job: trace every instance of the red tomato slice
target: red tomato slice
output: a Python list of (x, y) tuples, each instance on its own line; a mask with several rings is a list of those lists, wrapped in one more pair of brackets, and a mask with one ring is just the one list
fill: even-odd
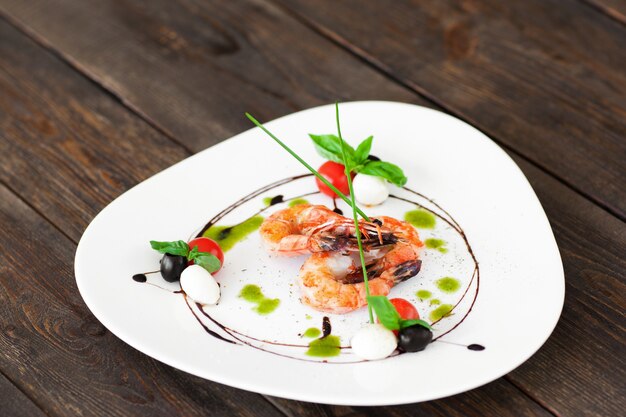
[[(322, 164), (318, 170), (319, 173), (341, 192), (345, 195), (349, 195), (348, 181), (345, 172), (345, 166), (341, 164), (332, 161), (328, 161)], [(335, 192), (320, 180), (316, 178), (316, 183), (320, 192), (334, 198), (338, 197)], [(357, 174), (351, 173), (352, 179)]]
[[(218, 243), (213, 240), (209, 238), (203, 237), (192, 239), (188, 244), (190, 249), (190, 250), (197, 246), (199, 252), (207, 252), (212, 254), (217, 257), (220, 262), (220, 270), (223, 265), (224, 261), (224, 255), (222, 250)], [(193, 260), (188, 263), (193, 265)], [(215, 273), (219, 272), (219, 268), (218, 271), (213, 272)]]
[(419, 314), (417, 310), (413, 305), (413, 304), (406, 300), (401, 298), (394, 298), (389, 300), (393, 304), (401, 318), (405, 320), (420, 319)]
[[(404, 299), (400, 298), (394, 298), (389, 300), (396, 310), (402, 319), (405, 320), (420, 319), (419, 314), (416, 308), (408, 301)], [(399, 331), (393, 330), (394, 334), (397, 336)], [(377, 322), (381, 322), (378, 319)]]

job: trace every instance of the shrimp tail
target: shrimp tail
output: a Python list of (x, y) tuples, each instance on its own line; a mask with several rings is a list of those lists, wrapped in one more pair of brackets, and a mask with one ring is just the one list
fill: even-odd
[(393, 276), (396, 283), (402, 282), (418, 274), (421, 268), (422, 262), (420, 259), (413, 259), (400, 264), (393, 268), (391, 272)]

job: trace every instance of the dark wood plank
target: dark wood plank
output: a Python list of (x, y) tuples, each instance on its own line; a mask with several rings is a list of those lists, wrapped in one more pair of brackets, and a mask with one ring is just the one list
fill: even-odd
[[(574, 305), (590, 306), (601, 305), (595, 310), (587, 312), (596, 315), (611, 304), (611, 300), (604, 297), (591, 298), (591, 294), (598, 294), (604, 289), (617, 289), (622, 269), (615, 267), (620, 263), (614, 263), (623, 248), (623, 237), (616, 233), (624, 226), (607, 213), (591, 204), (532, 166), (522, 165), (523, 170), (533, 183), (551, 218), (561, 216), (565, 213), (570, 213), (565, 218), (575, 219), (567, 222), (555, 224), (555, 230), (563, 252), (570, 251), (571, 255), (564, 258), (568, 275), (568, 281), (579, 290), (575, 293), (577, 301)], [(565, 413), (572, 411), (574, 406), (589, 407), (588, 401), (595, 397), (602, 398), (600, 385), (607, 384), (619, 386), (614, 378), (618, 376), (609, 372), (614, 368), (602, 355), (614, 353), (614, 343), (608, 347), (594, 339), (588, 342), (598, 354), (589, 358), (585, 356), (587, 352), (578, 352), (573, 359), (565, 364), (560, 364), (561, 352), (555, 348), (547, 354), (552, 367), (561, 367), (559, 371), (564, 377), (555, 387), (535, 387), (524, 385), (520, 386), (525, 390), (546, 390), (543, 396), (552, 402), (550, 395), (559, 396), (553, 402), (564, 404), (559, 410)], [(275, 17), (281, 19), (281, 27), (288, 27), (295, 39), (306, 39), (310, 51), (318, 50), (313, 55), (291, 50), (306, 66), (309, 61), (326, 53), (330, 54), (338, 60), (333, 65), (344, 69), (339, 75), (345, 74), (339, 79), (329, 77), (335, 72), (326, 72), (319, 68), (315, 78), (305, 81), (310, 84), (301, 88), (310, 91), (340, 90), (345, 87), (347, 95), (359, 93), (348, 89), (356, 87), (346, 81), (353, 73), (361, 74), (362, 80), (369, 79), (368, 88), (372, 91), (379, 91), (388, 94), (387, 98), (415, 102), (420, 100), (381, 77), (368, 77), (368, 72), (353, 71), (351, 66), (360, 67), (359, 63), (346, 54), (335, 52), (332, 46), (311, 35), (310, 31), (298, 26), (284, 15), (272, 9)], [(568, 367), (575, 365), (577, 361), (590, 361), (592, 366), (603, 372), (603, 383), (595, 388), (595, 375), (584, 374), (578, 379), (568, 378)], [(26, 153), (24, 157), (30, 158), (35, 164), (49, 164), (50, 169), (54, 170), (56, 156), (52, 157), (52, 161), (45, 161), (56, 152), (53, 150), (49, 153), (39, 154), (34, 152)], [(30, 201), (38, 191), (36, 183), (23, 183), (18, 192)], [(568, 236), (584, 236), (595, 243), (581, 248), (579, 241), (562, 240), (561, 234)], [(62, 229), (72, 221), (57, 214), (49, 218)], [(29, 65), (23, 62), (14, 70), (13, 77), (31, 73)], [(565, 330), (574, 337), (586, 335), (575, 325), (569, 325)], [(43, 89), (52, 88), (47, 86), (42, 75), (35, 72), (35, 77), (42, 77), (30, 82)], [(52, 193), (47, 197), (62, 201), (69, 191), (61, 189), (59, 193)], [(101, 144), (101, 152), (106, 159), (115, 157), (114, 151)], [(96, 206), (86, 208), (85, 217), (93, 216), (101, 206), (97, 201)], [(276, 77), (274, 81), (276, 85), (289, 84), (289, 78)], [(579, 402), (568, 408), (567, 403), (576, 395), (580, 396)], [(606, 409), (613, 409), (616, 403), (610, 400), (608, 404), (599, 404)], [(64, 183), (71, 184), (75, 181), (70, 174), (63, 178)], [(216, 70), (206, 67), (205, 76), (210, 77)], [(111, 191), (104, 189), (112, 197), (122, 190), (115, 189)], [(395, 412), (394, 410), (380, 409), (376, 412), (382, 414)], [(232, 85), (224, 85), (222, 89), (226, 91), (236, 88)], [(18, 145), (23, 152), (27, 152), (27, 145)], [(221, 122), (216, 115), (212, 120), (216, 125)], [(16, 172), (3, 175), (19, 176), (23, 173)], [(312, 104), (321, 99), (308, 98)], [(521, 383), (520, 378), (511, 380), (517, 384)], [(89, 170), (89, 164), (84, 164), (82, 169)], [(265, 109), (266, 114), (270, 114), (275, 110)], [(176, 137), (182, 141), (187, 141), (187, 137)], [(235, 106), (230, 111), (239, 111), (239, 107)], [(189, 147), (193, 147), (193, 141), (189, 138)], [(576, 317), (579, 312), (574, 310), (571, 314)], [(267, 31), (271, 29), (263, 26), (259, 30), (263, 29)], [(605, 229), (598, 226), (604, 224), (608, 225)], [(482, 399), (484, 403), (489, 403), (489, 399)], [(259, 95), (271, 93), (260, 91)], [(618, 294), (612, 298), (619, 301)], [(12, 141), (20, 142), (11, 136)], [(44, 102), (38, 105), (48, 105)], [(31, 88), (28, 93), (33, 94)], [(597, 281), (598, 276), (603, 278)]]
[(0, 373), (0, 415), (11, 417), (45, 417), (46, 415), (40, 408), (25, 395), (3, 375)]
[(73, 275), (72, 263), (76, 246), (4, 187), (0, 185), (0, 225), (11, 225), (0, 234), (0, 313), (3, 317), (0, 338), (0, 365), (7, 376), (51, 415), (62, 416), (127, 416), (131, 415), (174, 416), (232, 415), (237, 416), (273, 416), (282, 414), (261, 396), (197, 378), (162, 364), (129, 347), (106, 330), (90, 313), (82, 301), (76, 287)]
[[(0, 339), (0, 368), (11, 380), (54, 415), (204, 415), (208, 414), (251, 415), (277, 415), (281, 414), (261, 396), (196, 378), (159, 363), (136, 351), (113, 336), (89, 313), (76, 288), (72, 269), (75, 245), (3, 188), (0, 192), (0, 254), (0, 314), (3, 318)], [(169, 165), (186, 155), (185, 151), (135, 118), (92, 84), (49, 55), (4, 23), (0, 21), (0, 55), (4, 58), (0, 66), (0, 153), (2, 157), (1, 179), (17, 190), (28, 190), (29, 203), (57, 223), (66, 234), (77, 240), (89, 219), (113, 197), (148, 175)]]
[[(500, 379), (492, 383), (466, 393), (439, 400), (418, 404), (412, 404), (388, 407), (359, 407), (329, 406), (274, 398), (270, 399), (274, 404), (287, 414), (294, 417), (309, 417), (326, 416), (330, 417), (381, 416), (408, 417), (412, 416), (429, 417), (499, 416), (512, 416), (516, 417), (531, 416), (551, 416), (553, 415), (528, 398), (518, 395), (518, 391), (513, 386)], [(416, 374), (416, 378), (423, 377)]]
[(528, 163), (516, 161), (529, 178), (551, 222), (563, 261), (566, 279), (566, 291), (565, 304), (561, 318), (552, 336), (537, 354), (506, 377), (558, 415), (593, 416), (620, 415), (626, 407), (626, 348), (624, 337), (626, 298), (626, 224), (611, 216), (579, 195), (567, 190), (551, 178), (540, 178), (530, 174), (534, 169)]
[(328, 43), (320, 43), (319, 37), (282, 13), (275, 7), (259, 1), (227, 2), (219, 1), (159, 0), (148, 2), (122, 2), (91, 0), (65, 0), (52, 4), (44, 0), (35, 0), (27, 4), (20, 1), (2, 0), (0, 8), (9, 18), (41, 42), (49, 44), (77, 67), (118, 96), (127, 104), (196, 152), (250, 127), (250, 122), (241, 115), (247, 110), (267, 120), (307, 107), (342, 100), (369, 99), (396, 99), (411, 101), (413, 95), (398, 86), (382, 83), (384, 77)]
[(626, 30), (624, 26), (577, 0), (532, 0), (521, 2), (505, 2), (490, 0), (419, 2), (398, 2), (392, 0), (362, 3), (357, 0), (311, 2), (300, 0), (279, 2), (324, 34), (376, 66), (527, 157), (626, 220), (626, 91), (626, 73), (623, 69), (626, 58)]
[(596, 8), (622, 24), (626, 25), (626, 1), (622, 0), (581, 0)]

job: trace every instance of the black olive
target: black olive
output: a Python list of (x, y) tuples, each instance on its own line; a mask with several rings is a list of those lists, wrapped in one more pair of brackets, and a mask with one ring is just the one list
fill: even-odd
[(376, 157), (378, 156), (373, 155), (369, 155), (368, 158), (371, 161), (380, 161), (380, 158)]
[(433, 336), (432, 331), (421, 325), (414, 325), (400, 330), (398, 347), (402, 350), (408, 352), (416, 352), (424, 350), (428, 344), (432, 341)]
[(160, 271), (162, 276), (166, 281), (170, 282), (174, 282), (179, 280), (182, 272), (187, 266), (187, 258), (183, 256), (173, 255), (169, 254), (165, 254), (162, 259), (160, 263)]

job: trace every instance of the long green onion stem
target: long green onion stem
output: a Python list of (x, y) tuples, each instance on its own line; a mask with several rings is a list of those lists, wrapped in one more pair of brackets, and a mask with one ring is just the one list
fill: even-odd
[[(352, 206), (354, 211), (356, 211), (364, 219), (369, 222), (370, 220), (368, 216), (354, 204), (354, 198), (352, 201), (347, 197), (311, 166), (307, 163), (285, 144), (275, 136), (251, 115), (246, 112), (245, 114), (249, 120), (251, 120), (256, 126), (260, 128), (303, 165), (320, 180), (348, 204)], [(346, 174), (348, 178), (348, 183), (351, 184), (351, 177), (347, 172)]]
[[(351, 200), (350, 204), (352, 208), (355, 228), (355, 232), (358, 246), (366, 295), (368, 298), (370, 295), (369, 284), (368, 280), (363, 248), (362, 247), (361, 235), (358, 222), (357, 209), (351, 176), (351, 167), (349, 167), (346, 153), (340, 127), (338, 102), (336, 102), (336, 119), (338, 134), (340, 140), (345, 169)], [(368, 310), (370, 323), (374, 324), (372, 308), (368, 301)]]

